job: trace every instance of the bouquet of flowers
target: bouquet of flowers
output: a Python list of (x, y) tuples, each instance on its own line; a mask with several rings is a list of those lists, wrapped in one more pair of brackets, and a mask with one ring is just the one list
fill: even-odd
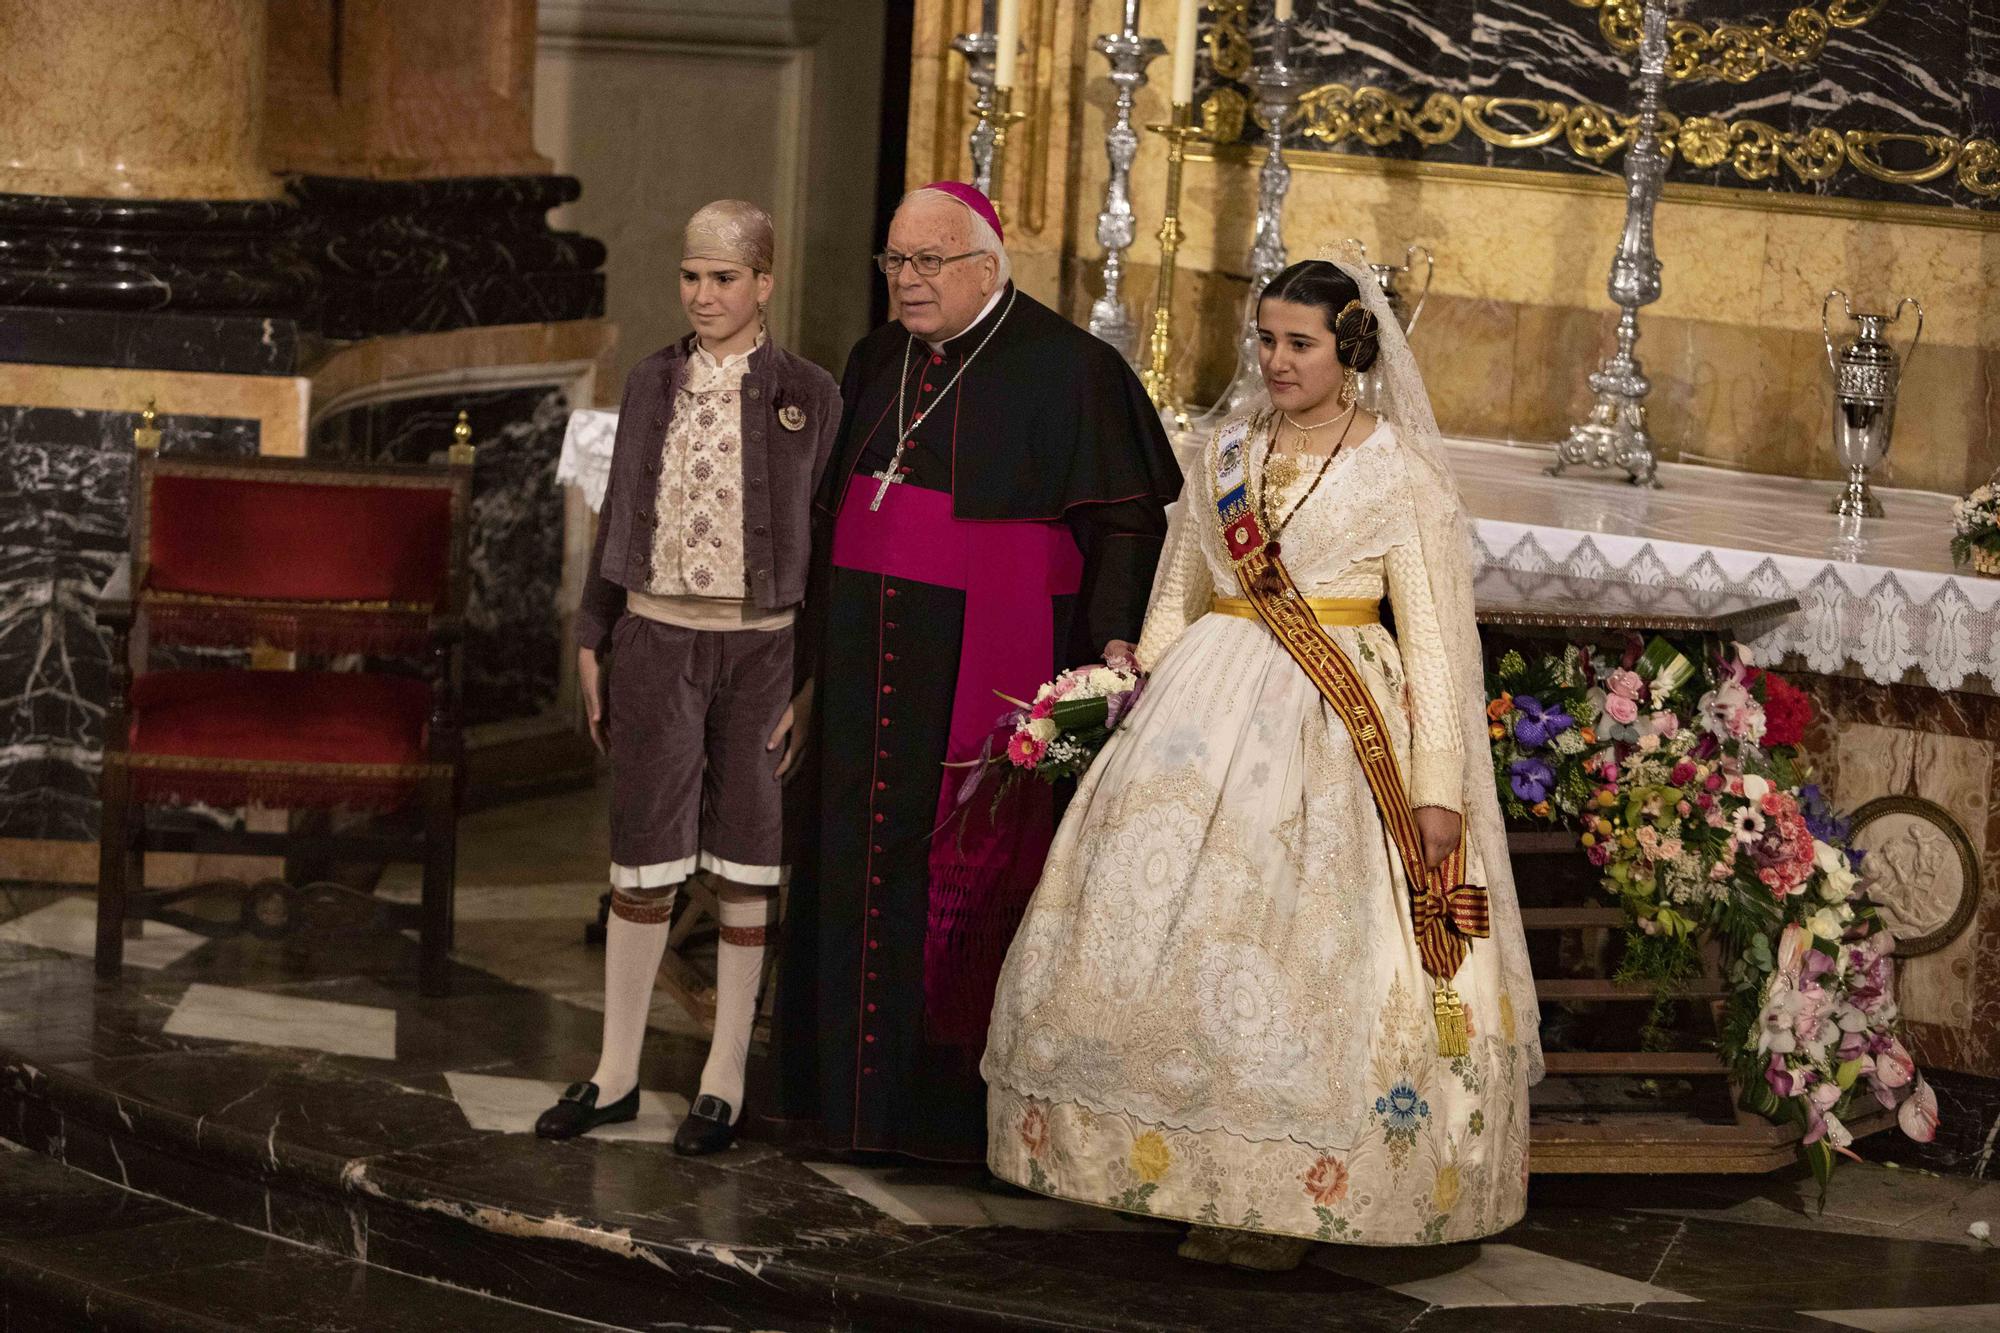
[(1082, 775), (1143, 691), (1143, 679), (1130, 669), (1100, 665), (1069, 670), (1038, 689), (1032, 704), (1000, 696), (1017, 709), (1002, 720), (1002, 727), (1012, 728), (1003, 754), (1006, 762), (1050, 782)]
[(955, 809), (962, 810), (972, 801), (992, 768), (1003, 770), (993, 801), (995, 812), (1016, 781), (1032, 775), (1052, 784), (1085, 773), (1108, 739), (1143, 694), (1144, 678), (1129, 668), (1099, 665), (1068, 670), (1038, 689), (1031, 703), (995, 691), (1012, 709), (1001, 716), (977, 758), (948, 766), (967, 770), (955, 797)]
[(1955, 562), (1969, 562), (1977, 573), (1990, 576), (2000, 575), (2000, 498), (1993, 481), (1988, 481), (1954, 503), (1952, 513), (1954, 534), (1951, 541), (1951, 549)]

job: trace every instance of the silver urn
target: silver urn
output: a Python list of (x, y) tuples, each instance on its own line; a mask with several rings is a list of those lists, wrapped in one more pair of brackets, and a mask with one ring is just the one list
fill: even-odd
[[(1377, 263), (1368, 259), (1365, 245), (1357, 239), (1349, 238), (1343, 247), (1356, 256), (1369, 271), (1406, 336), (1412, 331), (1426, 302), (1434, 273), (1434, 255), (1428, 247), (1418, 244), (1407, 246), (1402, 264)], [(1378, 368), (1357, 375), (1358, 400), (1363, 409), (1372, 413), (1379, 410), (1384, 372)], [(1399, 283), (1415, 271), (1415, 261), (1420, 254), (1424, 262), (1423, 282), (1413, 306)]]
[[(1831, 505), (1832, 512), (1847, 518), (1880, 517), (1884, 509), (1868, 486), (1869, 473), (1882, 463), (1890, 447), (1900, 379), (1920, 339), (1924, 320), (1923, 306), (1913, 297), (1902, 297), (1891, 314), (1856, 312), (1845, 292), (1834, 288), (1822, 300), (1822, 327), (1826, 355), (1834, 381), (1835, 397), (1832, 426), (1834, 453), (1847, 474), (1847, 484)], [(1917, 323), (1908, 348), (1900, 356), (1887, 340), (1887, 330), (1901, 319), (1905, 307), (1915, 307)], [(1856, 331), (1836, 349), (1829, 322), (1830, 305), (1837, 296)]]

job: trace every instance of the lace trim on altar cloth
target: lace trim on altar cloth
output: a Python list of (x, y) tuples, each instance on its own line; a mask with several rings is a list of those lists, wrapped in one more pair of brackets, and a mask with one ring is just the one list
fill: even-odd
[(1967, 577), (1582, 532), (1481, 519), (1476, 522), (1475, 554), (1483, 564), (1521, 572), (1624, 582), (1643, 587), (1675, 587), (1693, 592), (1726, 592), (1767, 598), (1796, 596), (1802, 607), (1745, 643), (1753, 662), (1769, 667), (1794, 654), (1812, 671), (1830, 675), (1852, 666), (1876, 684), (1897, 684), (1913, 673), (1927, 686), (1942, 691), (1959, 690), (1975, 677), (1985, 677), (1977, 692), (1993, 693), (2000, 680), (2000, 585)]

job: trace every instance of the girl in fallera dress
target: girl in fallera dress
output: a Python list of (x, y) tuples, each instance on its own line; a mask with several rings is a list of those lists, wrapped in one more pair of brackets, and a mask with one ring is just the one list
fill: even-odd
[[(1183, 1256), (1260, 1268), (1294, 1267), (1313, 1240), (1376, 1245), (1440, 1244), (1493, 1234), (1525, 1211), (1529, 1084), (1541, 1076), (1538, 1017), (1490, 767), (1468, 534), (1420, 375), (1376, 284), (1348, 265), (1312, 260), (1290, 267), (1270, 283), (1257, 311), (1268, 404), (1221, 427), (1191, 472), (1173, 520), (1140, 643), (1111, 645), (1151, 675), (1146, 694), (1079, 784), (1001, 977), (982, 1071), (989, 1083), (989, 1166), (1000, 1178), (1048, 1195), (1193, 1223)], [(1372, 370), (1382, 387), (1363, 410), (1356, 377)]]

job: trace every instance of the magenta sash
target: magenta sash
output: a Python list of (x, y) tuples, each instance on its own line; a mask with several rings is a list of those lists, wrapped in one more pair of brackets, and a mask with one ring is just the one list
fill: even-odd
[[(1024, 700), (1049, 679), (1055, 660), (1053, 597), (1079, 591), (1083, 560), (1067, 527), (1058, 522), (970, 522), (953, 517), (951, 495), (904, 484), (891, 486), (878, 513), (868, 507), (879, 481), (860, 475), (852, 478), (835, 527), (831, 562), (838, 567), (965, 592), (960, 658), (945, 762), (976, 760), (1007, 706), (994, 691)], [(930, 855), (925, 960), (926, 1024), (932, 1039), (953, 1045), (983, 1045), (1000, 966), (1039, 876), (1053, 834), (1052, 791), (1038, 780), (1021, 783), (994, 819), (990, 801), (978, 797), (955, 820), (956, 796), (964, 771), (947, 768), (941, 772)]]

